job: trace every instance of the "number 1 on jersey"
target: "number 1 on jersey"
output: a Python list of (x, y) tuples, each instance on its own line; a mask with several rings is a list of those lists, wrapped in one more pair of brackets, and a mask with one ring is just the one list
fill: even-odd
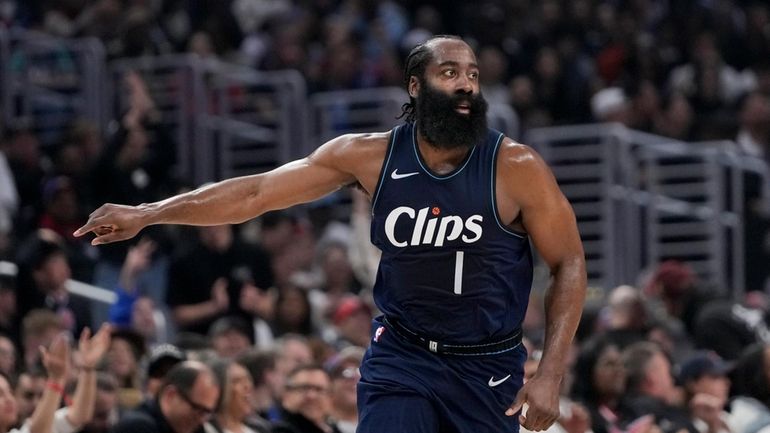
[(463, 271), (464, 251), (457, 251), (456, 254), (455, 272), (454, 279), (454, 293), (458, 295), (462, 294), (462, 281)]

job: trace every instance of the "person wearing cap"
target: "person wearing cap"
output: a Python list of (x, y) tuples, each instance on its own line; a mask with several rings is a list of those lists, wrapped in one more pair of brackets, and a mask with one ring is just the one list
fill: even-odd
[(684, 361), (680, 366), (679, 383), (683, 386), (685, 393), (685, 400), (694, 425), (700, 433), (727, 433), (733, 431), (729, 425), (728, 413), (724, 409), (728, 402), (730, 386), (730, 381), (728, 377), (729, 367), (715, 352), (699, 352)]
[(152, 398), (156, 397), (165, 377), (169, 370), (179, 363), (187, 359), (186, 354), (179, 348), (171, 344), (161, 344), (152, 349), (150, 353), (146, 371), (147, 379), (145, 385), (145, 395)]
[(330, 388), (331, 402), (331, 417), (341, 433), (355, 433), (358, 422), (357, 399), (357, 385), (360, 379), (359, 368), (365, 352), (363, 348), (355, 346), (349, 346), (338, 353), (325, 365), (331, 380)]
[(218, 356), (225, 359), (233, 359), (247, 350), (253, 344), (251, 340), (251, 334), (248, 321), (239, 316), (226, 316), (216, 320), (209, 329), (209, 335), (214, 349)]
[(352, 295), (342, 299), (335, 310), (332, 319), (337, 335), (337, 339), (334, 345), (339, 349), (349, 346), (367, 347), (371, 338), (370, 331), (370, 325), (372, 318), (372, 312), (370, 307), (358, 296)]

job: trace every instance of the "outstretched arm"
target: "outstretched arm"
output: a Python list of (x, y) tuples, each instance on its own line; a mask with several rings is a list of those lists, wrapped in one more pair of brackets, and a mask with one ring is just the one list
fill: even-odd
[(95, 245), (132, 238), (144, 227), (157, 224), (217, 225), (243, 222), (265, 212), (315, 200), (357, 180), (348, 167), (351, 152), (355, 152), (356, 136), (342, 136), (324, 144), (308, 157), (288, 163), (269, 172), (225, 180), (157, 202), (135, 206), (105, 204), (91, 214), (87, 223), (75, 232), (76, 237), (93, 231), (97, 236), (91, 243)]
[(530, 148), (515, 143), (501, 149), (502, 174), (508, 185), (526, 185), (526, 188), (508, 187), (510, 198), (518, 205), (522, 223), (539, 253), (550, 269), (553, 280), (545, 295), (546, 328), (543, 356), (536, 374), (520, 391), (507, 414), (512, 415), (519, 411), (525, 402), (528, 406), (527, 415), (519, 418), (525, 428), (534, 431), (547, 429), (559, 416), (558, 402), (561, 382), (567, 368), (568, 354), (582, 311), (586, 290), (586, 276), (584, 254), (572, 208), (561, 192), (550, 170), (538, 155)]

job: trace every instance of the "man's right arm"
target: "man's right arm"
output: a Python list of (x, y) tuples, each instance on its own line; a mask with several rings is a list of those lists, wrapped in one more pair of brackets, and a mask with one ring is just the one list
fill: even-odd
[(356, 151), (357, 135), (345, 135), (327, 142), (306, 158), (294, 161), (265, 173), (228, 179), (157, 202), (132, 206), (105, 204), (91, 214), (87, 223), (75, 232), (76, 237), (92, 231), (98, 236), (91, 243), (95, 245), (132, 238), (144, 227), (157, 224), (215, 225), (240, 223), (271, 210), (280, 209), (320, 198), (356, 180), (351, 167), (351, 153)]

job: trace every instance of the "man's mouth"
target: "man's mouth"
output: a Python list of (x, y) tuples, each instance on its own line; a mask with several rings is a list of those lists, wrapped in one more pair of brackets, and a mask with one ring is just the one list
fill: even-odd
[(457, 103), (455, 110), (460, 113), (463, 114), (470, 114), (470, 104), (468, 103), (459, 103), (458, 105)]

